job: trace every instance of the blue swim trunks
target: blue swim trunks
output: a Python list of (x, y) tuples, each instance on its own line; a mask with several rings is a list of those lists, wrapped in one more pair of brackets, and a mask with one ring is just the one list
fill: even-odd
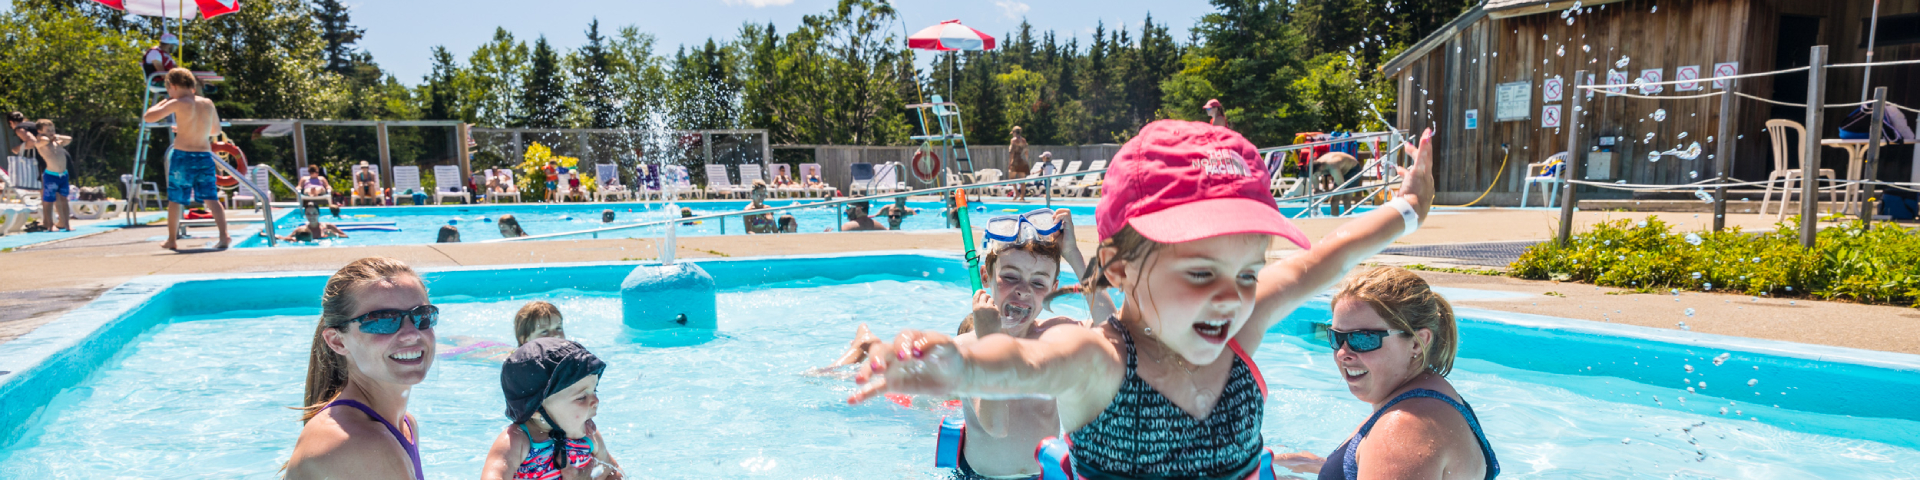
[(70, 189), (70, 179), (66, 173), (43, 172), (42, 179), (42, 202), (53, 202), (57, 201), (59, 197), (67, 195)]
[(215, 163), (216, 159), (212, 152), (187, 152), (174, 150), (171, 156), (168, 179), (167, 192), (169, 202), (187, 205), (195, 201), (218, 201), (217, 189), (215, 181), (216, 169)]

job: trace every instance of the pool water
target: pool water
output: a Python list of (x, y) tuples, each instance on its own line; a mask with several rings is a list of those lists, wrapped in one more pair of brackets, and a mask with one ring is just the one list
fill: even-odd
[[(636, 333), (624, 329), (618, 292), (563, 289), (503, 296), (435, 295), (444, 317), (435, 334), (511, 341), (511, 315), (528, 300), (551, 300), (567, 317), (567, 332), (607, 362), (597, 423), (630, 478), (948, 478), (950, 473), (932, 468), (933, 434), (944, 410), (902, 407), (883, 400), (846, 406), (852, 382), (802, 374), (841, 355), (857, 324), (866, 323), (883, 337), (906, 327), (951, 331), (968, 307), (967, 289), (948, 280), (868, 274), (841, 280), (811, 279), (723, 289), (719, 297), (720, 329)], [(146, 330), (76, 385), (61, 392), (0, 451), (0, 478), (132, 477), (143, 478), (274, 478), (297, 438), (301, 391), (317, 308), (305, 307), (176, 317)], [(1544, 373), (1463, 357), (1450, 378), (1479, 414), (1508, 478), (1884, 478), (1920, 476), (1920, 449), (1809, 433), (1711, 413), (1680, 410), (1646, 401), (1677, 390), (1608, 377)], [(1254, 355), (1271, 387), (1262, 434), (1274, 450), (1328, 453), (1365, 419), (1370, 409), (1349, 395), (1322, 341), (1276, 333)], [(420, 421), (423, 458), (430, 478), (473, 478), (493, 440), (505, 427), (497, 363), (436, 358), (427, 380), (415, 388), (410, 410)], [(1746, 415), (1783, 415), (1839, 427), (1920, 430), (1916, 422), (1783, 411), (1748, 405)], [(1085, 317), (1078, 297), (1066, 297), (1054, 305), (1061, 313)], [(1465, 355), (1512, 346), (1466, 344)]]
[[(281, 242), (281, 246), (348, 246), (434, 244), (440, 227), (451, 224), (459, 228), (462, 242), (477, 242), (502, 238), (494, 221), (502, 215), (512, 214), (528, 235), (542, 235), (594, 229), (623, 224), (662, 221), (680, 217), (677, 209), (669, 211), (664, 203), (614, 203), (520, 204), (396, 207), (344, 207), (338, 219), (322, 210), (323, 223), (392, 223), (399, 231), (349, 230), (349, 238), (307, 242)], [(801, 234), (834, 231), (846, 220), (833, 206), (784, 211), (795, 217)], [(937, 202), (908, 202), (919, 213), (905, 218), (901, 230), (928, 231), (949, 229), (942, 215), (944, 204)], [(693, 225), (678, 225), (675, 234), (680, 237), (746, 233), (739, 217), (705, 220)], [(1045, 206), (1038, 202), (1026, 204), (975, 204), (970, 219), (976, 226), (995, 216), (1027, 212)], [(692, 210), (696, 216), (740, 211), (750, 203), (745, 201), (689, 201), (676, 204)], [(665, 237), (666, 227), (661, 226), (561, 237), (565, 239)], [(1070, 208), (1077, 226), (1094, 226), (1094, 204), (1055, 204), (1055, 208)], [(307, 222), (301, 214), (291, 210), (275, 222), (276, 231), (283, 234)], [(767, 205), (777, 207), (817, 202), (821, 200), (768, 200)], [(268, 244), (256, 234), (238, 243), (239, 247), (262, 247)], [(612, 209), (616, 215), (615, 223), (602, 223), (602, 211)], [(1304, 207), (1283, 207), (1282, 212), (1291, 217), (1304, 211)], [(877, 201), (871, 204), (875, 211), (891, 202)], [(885, 218), (875, 219), (886, 226)]]

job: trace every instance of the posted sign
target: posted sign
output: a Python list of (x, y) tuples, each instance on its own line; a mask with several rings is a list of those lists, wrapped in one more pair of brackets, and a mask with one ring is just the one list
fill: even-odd
[(1478, 121), (1478, 109), (1469, 109), (1465, 111), (1465, 128), (1470, 130), (1473, 129), (1477, 129)]
[(1685, 66), (1679, 67), (1676, 71), (1676, 80), (1685, 82), (1676, 85), (1676, 91), (1696, 91), (1702, 89), (1701, 83), (1694, 80), (1700, 79), (1700, 66), (1695, 65), (1693, 66)]
[[(1738, 75), (1738, 62), (1716, 63), (1713, 72), (1713, 77), (1722, 77)], [(1720, 89), (1727, 89), (1729, 81), (1725, 80), (1713, 80), (1713, 88)]]
[(1610, 69), (1608, 73), (1607, 84), (1609, 86), (1607, 89), (1608, 96), (1617, 96), (1625, 93), (1624, 87), (1617, 87), (1617, 85), (1623, 85), (1627, 83), (1627, 73)]
[(1522, 120), (1528, 118), (1530, 109), (1531, 95), (1530, 82), (1524, 81), (1496, 85), (1496, 121), (1503, 121)]
[[(1663, 81), (1663, 69), (1648, 69), (1642, 71), (1639, 78), (1641, 82), (1648, 83), (1657, 83)], [(1640, 90), (1641, 94), (1648, 95), (1659, 93), (1664, 89), (1662, 85), (1641, 85)]]
[(1562, 114), (1561, 105), (1546, 105), (1542, 107), (1541, 124), (1542, 128), (1559, 128), (1562, 123)]
[(1543, 83), (1543, 102), (1558, 102), (1562, 100), (1564, 89), (1564, 82), (1562, 78), (1556, 76), (1551, 78), (1545, 79)]

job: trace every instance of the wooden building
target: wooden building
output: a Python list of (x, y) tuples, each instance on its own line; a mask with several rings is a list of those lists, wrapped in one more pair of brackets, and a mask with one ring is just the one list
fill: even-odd
[[(1567, 133), (1552, 124), (1579, 120), (1591, 146), (1602, 137), (1617, 137), (1610, 161), (1589, 161), (1590, 180), (1639, 184), (1685, 184), (1714, 177), (1718, 133), (1722, 116), (1733, 122), (1732, 178), (1764, 181), (1774, 165), (1764, 123), (1772, 117), (1804, 122), (1805, 111), (1737, 97), (1730, 112), (1721, 112), (1719, 97), (1653, 100), (1600, 94), (1588, 98), (1586, 112), (1571, 112), (1576, 71), (1587, 71), (1600, 85), (1609, 82), (1609, 72), (1629, 84), (1649, 72), (1668, 80), (1711, 77), (1731, 63), (1740, 74), (1807, 66), (1812, 45), (1829, 45), (1828, 65), (1866, 61), (1867, 21), (1875, 0), (1486, 0), (1384, 65), (1381, 70), (1399, 83), (1398, 125), (1415, 132), (1433, 125), (1442, 141), (1436, 178), (1440, 204), (1465, 203), (1491, 187), (1490, 204), (1517, 205), (1528, 165), (1566, 149)], [(1874, 62), (1920, 59), (1920, 0), (1880, 0)], [(1807, 73), (1740, 79), (1731, 86), (1740, 93), (1791, 103), (1805, 103)], [(1872, 85), (1889, 87), (1889, 102), (1920, 106), (1920, 65), (1874, 67)], [(1828, 69), (1826, 103), (1860, 102), (1863, 68)], [(1884, 149), (1878, 178), (1894, 181), (1920, 181), (1912, 146)], [(1698, 141), (1706, 151), (1691, 161), (1669, 156), (1650, 162), (1648, 152), (1669, 150)], [(1827, 109), (1820, 138), (1833, 138), (1849, 109)], [(1711, 93), (1716, 86), (1706, 82), (1691, 90), (1672, 84), (1651, 95), (1677, 96)], [(1823, 166), (1844, 174), (1847, 158), (1842, 150), (1823, 147)], [(1582, 187), (1582, 198), (1629, 198), (1628, 192)], [(1502, 170), (1503, 144), (1511, 156)], [(1628, 86), (1624, 92), (1641, 95), (1640, 89)]]

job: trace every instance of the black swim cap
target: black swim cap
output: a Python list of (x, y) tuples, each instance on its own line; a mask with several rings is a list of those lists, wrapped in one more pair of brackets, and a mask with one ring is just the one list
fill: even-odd
[(501, 383), (507, 406), (506, 415), (516, 424), (525, 422), (540, 409), (542, 401), (549, 396), (574, 384), (587, 376), (600, 374), (606, 368), (604, 363), (576, 342), (558, 338), (544, 337), (530, 341), (516, 349), (504, 363), (501, 372)]

